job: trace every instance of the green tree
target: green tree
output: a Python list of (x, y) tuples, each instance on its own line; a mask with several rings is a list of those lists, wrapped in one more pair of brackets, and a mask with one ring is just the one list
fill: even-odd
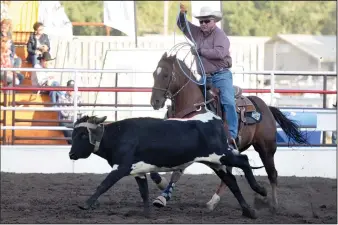
[[(333, 35), (337, 35), (336, 10), (336, 2), (332, 1), (223, 1), (223, 7), (224, 17), (222, 22), (223, 28), (228, 35), (248, 36), (272, 36), (278, 34), (284, 34), (288, 33)], [(136, 1), (136, 5), (137, 29), (138, 35), (151, 34), (162, 34), (164, 30), (163, 19), (164, 1)], [(103, 22), (103, 1), (61, 1), (67, 14), (72, 22)], [(169, 34), (175, 31), (180, 32), (176, 25), (176, 20), (179, 10), (179, 2), (173, 1), (169, 1), (169, 7), (168, 30)], [(106, 35), (105, 27), (81, 26), (74, 26), (74, 35)], [(188, 19), (191, 19), (191, 1), (183, 1), (188, 10)], [(112, 29), (111, 35), (123, 35), (119, 30)]]

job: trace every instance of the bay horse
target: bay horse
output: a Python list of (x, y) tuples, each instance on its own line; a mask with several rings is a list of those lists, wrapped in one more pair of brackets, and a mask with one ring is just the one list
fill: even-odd
[[(266, 170), (271, 187), (272, 193), (272, 205), (271, 210), (275, 213), (278, 207), (277, 192), (277, 179), (278, 175), (274, 161), (274, 157), (277, 147), (276, 138), (277, 128), (276, 121), (288, 137), (298, 143), (307, 143), (306, 138), (302, 136), (298, 125), (293, 121), (287, 118), (278, 108), (271, 106), (267, 106), (265, 102), (260, 98), (256, 96), (243, 96), (241, 88), (234, 86), (235, 90), (236, 107), (239, 123), (238, 133), (239, 137), (238, 149), (241, 154), (252, 145), (259, 155)], [(177, 58), (176, 55), (168, 56), (166, 51), (159, 61), (156, 69), (153, 74), (154, 81), (151, 98), (151, 106), (156, 110), (163, 108), (167, 99), (171, 99), (172, 103), (167, 112), (166, 116), (169, 118), (189, 118), (197, 114), (206, 112), (204, 107), (212, 111), (223, 119), (225, 129), (228, 131), (225, 118), (218, 95), (219, 90), (212, 87), (208, 87), (206, 93), (204, 87), (196, 83), (197, 79), (183, 61)], [(184, 171), (176, 171), (172, 174), (170, 183), (164, 188), (158, 185), (165, 178), (156, 173), (150, 174), (152, 179), (158, 186), (162, 190), (162, 194), (154, 200), (153, 205), (157, 207), (164, 207), (171, 197), (175, 185)], [(226, 186), (222, 181), (215, 193), (207, 204), (208, 209), (212, 211), (220, 200), (220, 196), (224, 193)], [(232, 166), (226, 169), (231, 172)], [(207, 95), (206, 102), (203, 94)], [(267, 197), (263, 200), (267, 201)]]

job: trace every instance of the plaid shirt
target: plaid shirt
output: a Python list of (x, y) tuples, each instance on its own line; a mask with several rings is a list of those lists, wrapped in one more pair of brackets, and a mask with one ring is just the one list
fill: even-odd
[[(67, 104), (68, 103), (74, 104), (74, 94), (72, 95), (70, 95), (66, 93), (66, 94), (59, 97), (57, 101), (59, 103)], [(59, 111), (59, 115), (60, 119), (69, 120), (73, 120), (74, 117), (74, 113), (71, 109), (70, 111), (62, 110), (63, 111)], [(77, 104), (78, 104), (82, 103), (82, 99), (81, 96), (78, 96), (77, 99)], [(67, 105), (60, 105), (57, 107), (73, 107), (73, 105), (65, 106)]]

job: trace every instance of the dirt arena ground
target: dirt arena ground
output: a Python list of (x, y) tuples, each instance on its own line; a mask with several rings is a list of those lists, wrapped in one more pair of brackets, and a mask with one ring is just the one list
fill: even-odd
[[(106, 175), (82, 174), (55, 174), (51, 175), (41, 174), (23, 174), (1, 173), (1, 223), (285, 223), (328, 223), (337, 224), (337, 179), (283, 177), (279, 177), (279, 194), (280, 210), (273, 216), (268, 209), (264, 207), (256, 210), (259, 219), (253, 220), (242, 217), (239, 206), (235, 198), (229, 191), (223, 196), (219, 205), (213, 212), (207, 212), (205, 205), (212, 195), (219, 180), (215, 175), (184, 175), (179, 182), (175, 190), (174, 196), (166, 208), (158, 209), (152, 206), (152, 215), (150, 219), (144, 218), (142, 214), (142, 202), (134, 177), (127, 177), (118, 182), (113, 188), (99, 198), (100, 206), (96, 210), (83, 211), (76, 206), (83, 202), (91, 194)], [(237, 179), (244, 196), (250, 205), (254, 206), (254, 194), (243, 177), (238, 176)], [(149, 177), (149, 185), (151, 201), (160, 193)], [(270, 190), (267, 177), (257, 177), (258, 181), (268, 187), (270, 198)], [(169, 178), (169, 173), (165, 176)]]

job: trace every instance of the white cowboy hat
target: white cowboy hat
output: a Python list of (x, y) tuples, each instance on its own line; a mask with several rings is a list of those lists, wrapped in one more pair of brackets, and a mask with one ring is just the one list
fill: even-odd
[(193, 16), (197, 19), (200, 19), (209, 17), (213, 17), (215, 20), (215, 22), (219, 22), (222, 18), (222, 13), (220, 11), (216, 11), (212, 10), (209, 6), (205, 6), (200, 9), (200, 13), (198, 15), (194, 14)]

